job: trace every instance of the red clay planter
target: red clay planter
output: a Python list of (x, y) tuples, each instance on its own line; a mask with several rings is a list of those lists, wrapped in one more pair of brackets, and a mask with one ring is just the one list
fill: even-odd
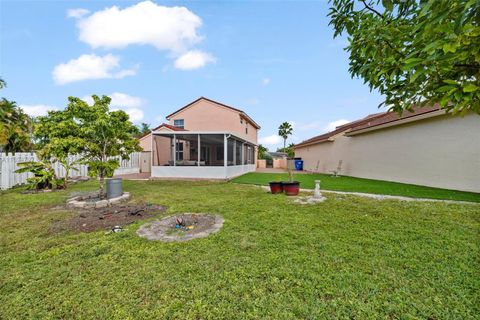
[(286, 195), (289, 196), (294, 196), (298, 195), (299, 191), (300, 182), (296, 181), (287, 182), (283, 182), (283, 189)]
[(276, 194), (283, 193), (284, 189), (283, 187), (283, 183), (281, 182), (271, 182), (269, 183), (270, 187), (270, 190), (272, 194)]

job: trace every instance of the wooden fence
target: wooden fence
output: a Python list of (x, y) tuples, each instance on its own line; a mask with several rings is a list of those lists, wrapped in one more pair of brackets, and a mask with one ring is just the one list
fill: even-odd
[[(16, 173), (15, 171), (20, 168), (16, 164), (23, 162), (32, 161), (36, 161), (38, 160), (35, 153), (15, 153), (15, 155), (10, 154), (0, 153), (0, 189), (5, 190), (17, 185), (20, 185), (26, 183), (27, 178), (31, 177), (32, 173)], [(122, 160), (118, 157), (120, 161), (120, 167), (116, 169), (114, 174), (118, 175), (119, 174), (138, 173), (140, 170), (140, 152), (132, 153), (129, 160)], [(88, 167), (85, 165), (78, 165), (74, 167), (78, 170), (71, 170), (69, 174), (70, 177), (84, 176), (88, 176)], [(65, 171), (61, 164), (56, 162), (52, 165), (58, 177), (65, 177)], [(69, 160), (72, 161), (77, 160), (81, 157), (77, 155), (78, 156), (71, 156)]]

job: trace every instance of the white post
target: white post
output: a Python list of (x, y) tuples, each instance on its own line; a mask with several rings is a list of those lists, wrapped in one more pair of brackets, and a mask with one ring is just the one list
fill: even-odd
[(242, 143), (242, 147), (241, 152), (242, 150), (241, 155), (241, 165), (244, 165), (245, 155), (244, 156), (245, 143)]
[(227, 135), (225, 133), (224, 136), (224, 167), (227, 167), (228, 165), (228, 155), (227, 151), (228, 145)]
[(173, 134), (173, 163), (175, 167), (176, 165), (176, 157), (177, 153), (176, 146), (176, 136), (177, 135)]
[(0, 189), (5, 190), (9, 188), (8, 181), (9, 176), (10, 172), (8, 171), (7, 164), (7, 157), (5, 153), (5, 158), (2, 157), (0, 160), (1, 161), (0, 166), (1, 166), (0, 185)]

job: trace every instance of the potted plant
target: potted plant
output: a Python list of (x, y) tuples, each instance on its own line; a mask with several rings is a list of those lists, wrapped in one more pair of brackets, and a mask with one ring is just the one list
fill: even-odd
[(283, 183), (277, 176), (275, 181), (273, 181), (269, 182), (270, 188), (271, 193), (274, 194), (283, 193)]
[(293, 178), (293, 173), (291, 169), (288, 169), (289, 181), (286, 181), (282, 183), (284, 192), (287, 196), (294, 196), (298, 195), (299, 191), (300, 182), (298, 181), (294, 181)]

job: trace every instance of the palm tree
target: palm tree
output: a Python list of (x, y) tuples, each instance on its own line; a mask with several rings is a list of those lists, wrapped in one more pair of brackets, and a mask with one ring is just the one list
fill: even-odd
[(283, 147), (284, 151), (286, 147), (286, 141), (288, 137), (288, 136), (292, 134), (293, 129), (290, 123), (286, 122), (283, 122), (279, 127), (278, 135), (284, 139), (284, 149)]

